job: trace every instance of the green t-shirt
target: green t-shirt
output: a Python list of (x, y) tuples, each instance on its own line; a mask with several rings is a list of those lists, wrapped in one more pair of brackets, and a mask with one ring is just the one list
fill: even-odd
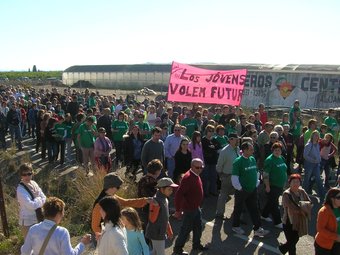
[(242, 187), (242, 189), (248, 192), (252, 192), (256, 187), (256, 186), (258, 179), (258, 171), (255, 158), (251, 155), (248, 159), (243, 156), (238, 156), (233, 163), (232, 175), (240, 176), (239, 177), (239, 181)]
[(221, 148), (225, 147), (228, 143), (228, 139), (227, 136), (223, 135), (223, 136), (216, 135), (218, 136), (215, 136), (215, 138), (218, 142), (220, 144), (220, 148)]
[(219, 122), (221, 115), (222, 114), (215, 114), (213, 117), (213, 119), (217, 122)]
[(80, 146), (84, 148), (91, 148), (95, 145), (94, 144), (96, 137), (93, 133), (92, 131), (93, 129), (96, 133), (97, 129), (96, 126), (94, 124), (90, 127), (87, 126), (86, 123), (84, 123), (79, 126), (78, 133), (80, 136)]
[(111, 113), (114, 113), (115, 111), (115, 106), (113, 105), (111, 105), (110, 108)]
[(139, 122), (135, 122), (135, 125), (137, 125), (141, 131), (148, 131), (150, 132), (142, 137), (146, 140), (147, 140), (151, 138), (150, 127), (149, 123), (144, 121), (143, 122), (137, 121)]
[(227, 135), (229, 136), (231, 134), (237, 134), (237, 131), (235, 127), (228, 126), (228, 128), (226, 130)]
[(283, 188), (287, 180), (287, 166), (282, 156), (278, 157), (277, 157), (272, 154), (268, 156), (264, 163), (264, 172), (268, 173), (269, 175), (269, 182), (271, 186), (280, 187), (278, 188)]
[(195, 130), (196, 131), (198, 128), (198, 124), (196, 119), (191, 118), (189, 119), (190, 118), (186, 118), (182, 120), (180, 124), (181, 124), (181, 125), (186, 127), (186, 132), (187, 136), (191, 138)]
[(128, 123), (124, 121), (122, 121), (116, 120), (112, 122), (112, 129), (114, 130), (118, 130), (118, 132), (113, 132), (113, 141), (123, 141), (123, 137), (126, 133), (128, 130)]
[(340, 235), (340, 208), (334, 208), (333, 211), (335, 215), (337, 222), (337, 234)]
[(73, 122), (65, 122), (63, 123), (67, 132), (66, 137), (67, 138), (71, 138), (72, 136), (72, 128), (74, 124)]
[(88, 101), (88, 105), (90, 109), (91, 108), (95, 106), (96, 106), (96, 101), (95, 97), (90, 97)]
[(63, 123), (56, 123), (54, 128), (56, 132), (57, 138), (57, 140), (63, 140), (63, 139), (65, 136), (66, 129), (66, 125)]
[(325, 124), (326, 124), (328, 128), (327, 132), (330, 132), (333, 136), (334, 137), (336, 133), (336, 130), (338, 126), (338, 124), (335, 118), (329, 116), (325, 118), (324, 123)]

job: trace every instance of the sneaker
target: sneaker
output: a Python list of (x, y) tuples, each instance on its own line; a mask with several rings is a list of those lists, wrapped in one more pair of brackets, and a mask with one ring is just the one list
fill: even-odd
[(267, 222), (272, 222), (272, 219), (269, 217), (265, 217), (261, 216), (261, 219), (266, 221)]
[(240, 227), (232, 227), (232, 231), (233, 231), (238, 234), (241, 235), (242, 235), (246, 232)]
[(269, 233), (271, 231), (267, 230), (264, 230), (264, 229), (260, 227), (259, 229), (255, 230), (254, 231), (254, 236), (263, 237)]
[(277, 224), (274, 226), (279, 229), (283, 229), (283, 224), (281, 223)]

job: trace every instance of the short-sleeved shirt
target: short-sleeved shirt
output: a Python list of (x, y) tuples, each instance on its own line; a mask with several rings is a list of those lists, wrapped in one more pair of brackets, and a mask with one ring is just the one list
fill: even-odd
[(327, 132), (330, 132), (334, 137), (335, 135), (335, 130), (338, 126), (338, 124), (335, 118), (329, 116), (325, 118), (324, 123), (325, 124), (326, 124), (328, 128)]
[(65, 122), (62, 124), (64, 124), (67, 134), (66, 133), (66, 138), (71, 138), (72, 136), (72, 128), (74, 124), (75, 123), (69, 122)]
[(276, 187), (283, 188), (287, 180), (287, 166), (282, 156), (278, 157), (277, 157), (272, 154), (268, 156), (264, 163), (264, 172), (268, 173), (269, 175), (269, 181), (270, 185), (272, 185)]
[(181, 124), (181, 125), (186, 127), (186, 133), (188, 137), (192, 137), (193, 133), (198, 129), (198, 124), (196, 119), (190, 118), (186, 118), (182, 120), (180, 124)]
[[(138, 126), (140, 130), (146, 131), (150, 131), (150, 127), (149, 123), (144, 121), (142, 122), (138, 121), (140, 122), (135, 122), (135, 126), (136, 125)], [(147, 140), (151, 138), (151, 134), (149, 134), (151, 133), (147, 134), (143, 136), (144, 140)]]
[(123, 137), (126, 133), (128, 130), (128, 123), (124, 121), (122, 121), (116, 120), (112, 122), (112, 129), (117, 130), (119, 131), (117, 132), (113, 132), (113, 141), (123, 141)]
[(66, 125), (63, 123), (56, 123), (54, 128), (56, 132), (57, 138), (57, 140), (60, 140), (64, 138), (66, 129)]
[(95, 145), (94, 144), (96, 138), (92, 131), (92, 129), (95, 131), (97, 131), (96, 126), (93, 124), (91, 127), (91, 128), (86, 125), (86, 123), (84, 123), (79, 126), (78, 134), (80, 135), (80, 146), (84, 148), (91, 148)]
[(258, 179), (258, 171), (255, 158), (251, 155), (248, 159), (243, 156), (238, 156), (240, 157), (236, 158), (233, 164), (232, 175), (239, 176), (239, 181), (242, 187), (242, 189), (248, 192), (252, 192), (256, 187)]

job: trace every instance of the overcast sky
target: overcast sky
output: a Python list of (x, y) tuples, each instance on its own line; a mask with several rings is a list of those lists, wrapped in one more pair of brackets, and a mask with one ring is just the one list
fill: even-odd
[(168, 0), (53, 0), (1, 0), (0, 5), (1, 14), (0, 19), (0, 70), (27, 70), (35, 64), (39, 70), (63, 70), (72, 65), (108, 64), (170, 63), (174, 61), (185, 63), (245, 63), (300, 64), (340, 64), (340, 35), (339, 31), (340, 19), (340, 0), (233, 0)]

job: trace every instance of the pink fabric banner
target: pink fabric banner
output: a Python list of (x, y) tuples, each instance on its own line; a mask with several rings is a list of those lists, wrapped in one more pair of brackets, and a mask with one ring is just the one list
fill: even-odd
[(173, 62), (168, 91), (168, 101), (185, 102), (216, 104), (225, 104), (239, 106), (241, 101), (247, 71), (246, 69), (238, 70), (230, 70), (226, 71), (216, 70), (210, 70), (198, 68), (189, 65)]

